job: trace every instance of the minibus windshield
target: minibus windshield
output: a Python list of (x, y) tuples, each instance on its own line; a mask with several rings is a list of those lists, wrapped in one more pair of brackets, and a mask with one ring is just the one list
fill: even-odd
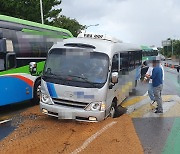
[(97, 84), (101, 84), (106, 82), (108, 73), (109, 58), (106, 54), (98, 52), (94, 52), (93, 50), (89, 49), (78, 49), (73, 48), (69, 49), (52, 49), (49, 53), (44, 71), (44, 75), (53, 77), (54, 76), (58, 77), (59, 75), (59, 79), (60, 79), (77, 82), (81, 82), (88, 83), (92, 86), (93, 84), (91, 83)]

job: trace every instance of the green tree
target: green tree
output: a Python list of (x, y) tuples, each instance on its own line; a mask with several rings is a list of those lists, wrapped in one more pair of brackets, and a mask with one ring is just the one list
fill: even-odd
[(173, 40), (173, 47), (174, 55), (178, 56), (176, 57), (180, 56), (180, 40)]
[(65, 28), (63, 29), (68, 29), (73, 35), (74, 36), (76, 37), (81, 31), (81, 30), (85, 29), (86, 26), (80, 24), (76, 19), (72, 19), (63, 15), (60, 16), (54, 19), (51, 23), (51, 25), (58, 27)]
[(173, 55), (177, 57), (180, 57), (180, 40), (173, 40), (169, 38), (166, 40), (170, 40), (171, 41), (171, 45), (169, 46), (164, 46), (162, 52), (162, 54), (163, 52), (165, 56), (170, 57), (172, 56), (172, 44), (173, 46)]
[[(41, 23), (40, 6), (40, 0), (0, 0), (0, 14), (11, 16), (15, 17), (32, 21)], [(43, 8), (44, 20), (47, 25), (49, 19), (58, 17), (59, 13), (63, 10), (59, 8), (57, 9), (53, 9), (57, 6), (61, 4), (61, 0), (43, 0)]]

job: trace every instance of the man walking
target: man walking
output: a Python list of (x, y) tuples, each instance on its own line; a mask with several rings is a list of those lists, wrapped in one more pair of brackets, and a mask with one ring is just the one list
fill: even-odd
[(153, 67), (152, 76), (150, 76), (150, 79), (152, 79), (152, 83), (153, 89), (155, 100), (157, 102), (158, 106), (155, 111), (155, 113), (163, 113), (162, 103), (162, 99), (161, 94), (163, 86), (163, 72), (161, 66), (160, 68), (160, 64), (159, 61), (153, 60)]
[[(151, 100), (150, 104), (152, 104), (150, 105), (154, 104), (155, 100), (153, 88), (152, 83), (152, 79), (149, 79), (148, 89), (148, 93), (149, 97)], [(153, 67), (151, 62), (149, 65), (148, 71), (146, 73), (144, 80), (147, 81), (148, 77), (152, 76)], [(164, 80), (164, 70), (162, 64), (160, 64), (161, 70), (162, 68), (163, 78), (163, 82)]]

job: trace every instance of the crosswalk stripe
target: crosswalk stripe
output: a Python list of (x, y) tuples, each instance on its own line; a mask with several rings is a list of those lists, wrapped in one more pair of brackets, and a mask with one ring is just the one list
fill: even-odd
[(169, 110), (177, 103), (175, 102), (163, 102), (163, 114), (155, 114), (152, 110), (149, 112), (143, 115), (143, 117), (164, 117)]
[(180, 117), (180, 104), (178, 103), (175, 104), (175, 105), (170, 108), (168, 112), (167, 111), (165, 115), (162, 116), (165, 117)]

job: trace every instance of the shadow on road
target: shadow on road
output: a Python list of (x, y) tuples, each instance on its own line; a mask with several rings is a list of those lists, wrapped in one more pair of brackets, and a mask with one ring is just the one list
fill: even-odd
[(2, 120), (6, 120), (2, 118), (5, 117), (7, 118), (5, 119), (9, 118), (13, 117), (13, 116), (18, 114), (25, 110), (26, 109), (30, 107), (35, 106), (29, 101), (25, 101), (27, 102), (24, 102), (13, 104), (0, 107), (0, 121)]

